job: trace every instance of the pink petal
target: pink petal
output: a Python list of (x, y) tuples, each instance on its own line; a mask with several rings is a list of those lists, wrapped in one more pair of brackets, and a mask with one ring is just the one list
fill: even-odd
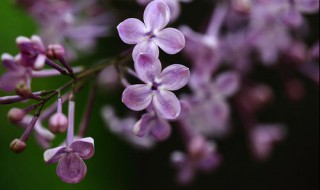
[(240, 85), (240, 77), (237, 73), (233, 72), (226, 72), (218, 76), (215, 82), (215, 87), (217, 91), (227, 97), (233, 95), (239, 89)]
[(156, 78), (160, 75), (161, 71), (161, 64), (159, 59), (153, 55), (148, 53), (140, 53), (134, 63), (135, 70), (140, 79), (141, 80), (146, 83), (154, 82), (155, 78)]
[(143, 41), (139, 43), (135, 46), (133, 51), (132, 54), (133, 60), (135, 60), (140, 53), (148, 53), (152, 54), (156, 57), (159, 57), (159, 49), (157, 45), (151, 40), (147, 40)]
[(122, 95), (122, 102), (129, 108), (135, 111), (140, 111), (146, 108), (150, 105), (152, 98), (152, 92), (150, 87), (146, 85), (131, 85), (125, 89)]
[(63, 155), (65, 155), (66, 152), (65, 151), (66, 147), (62, 146), (64, 147), (59, 147), (51, 149), (46, 150), (44, 153), (44, 160), (46, 164), (50, 164), (58, 162)]
[(144, 22), (147, 28), (147, 30), (152, 31), (158, 31), (162, 29), (169, 23), (170, 17), (170, 10), (168, 6), (164, 1), (160, 0), (156, 0), (149, 3), (144, 12)]
[(86, 138), (78, 139), (73, 142), (70, 147), (71, 148), (73, 152), (80, 154), (78, 155), (83, 159), (87, 159), (91, 158), (94, 154), (94, 142), (93, 138), (89, 137)]
[(155, 43), (165, 52), (169, 54), (175, 54), (181, 51), (185, 46), (185, 38), (183, 34), (179, 30), (172, 28), (168, 28), (161, 31), (156, 35), (155, 39)]
[(117, 26), (117, 28), (119, 35), (122, 40), (123, 41), (128, 44), (136, 44), (142, 41), (145, 37), (146, 31), (147, 33), (145, 25), (139, 20), (134, 18), (129, 18), (122, 22)]
[(180, 114), (181, 110), (181, 106), (179, 101), (175, 94), (169, 91), (165, 90), (160, 90), (155, 93), (155, 94), (152, 102), (155, 110), (158, 114), (161, 117), (165, 119), (176, 119)]
[(62, 157), (58, 164), (57, 169), (57, 174), (60, 178), (63, 181), (67, 183), (78, 183), (85, 177), (87, 170), (87, 168), (85, 164), (78, 154), (73, 153), (71, 152)]
[(190, 76), (190, 73), (189, 68), (186, 67), (182, 65), (177, 64), (173, 64), (165, 68), (162, 72), (160, 76), (161, 84), (162, 84), (161, 87), (167, 90), (173, 91), (181, 88), (187, 84), (189, 80)]
[(169, 123), (165, 120), (161, 118), (155, 117), (154, 121), (152, 125), (151, 132), (151, 134), (155, 139), (160, 141), (165, 140), (170, 136), (171, 132), (171, 127)]

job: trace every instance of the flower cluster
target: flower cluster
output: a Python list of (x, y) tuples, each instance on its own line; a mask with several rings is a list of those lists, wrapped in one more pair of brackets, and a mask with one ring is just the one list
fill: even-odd
[(173, 120), (177, 119), (181, 112), (181, 105), (176, 95), (172, 92), (181, 88), (187, 84), (189, 80), (190, 72), (188, 68), (182, 65), (174, 64), (167, 67), (162, 71), (162, 66), (159, 57), (159, 47), (165, 52), (169, 54), (175, 54), (181, 51), (185, 44), (184, 36), (179, 30), (172, 28), (163, 28), (169, 23), (170, 17), (170, 10), (168, 5), (162, 0), (157, 0), (149, 3), (144, 12), (144, 23), (135, 18), (130, 18), (120, 23), (117, 28), (121, 39), (126, 43), (131, 44), (136, 44), (132, 54), (134, 62), (135, 76), (146, 84), (129, 85), (124, 91), (122, 95), (122, 102), (129, 108), (135, 111), (141, 111), (147, 109), (147, 111), (135, 125), (133, 131), (136, 135), (141, 136), (152, 135), (157, 140), (164, 140), (168, 138), (171, 131), (169, 123), (165, 120)]
[[(108, 105), (101, 108), (101, 115), (110, 131), (137, 148), (144, 150), (152, 149), (157, 143), (173, 138), (180, 139), (185, 150), (172, 149), (170, 160), (177, 173), (177, 180), (184, 185), (193, 181), (199, 172), (210, 172), (218, 169), (223, 162), (223, 152), (219, 146), (221, 141), (230, 134), (235, 126), (241, 126), (246, 138), (253, 157), (258, 161), (265, 161), (270, 157), (276, 145), (288, 136), (289, 127), (278, 120), (262, 121), (259, 116), (278, 98), (271, 81), (276, 81), (288, 99), (297, 102), (305, 96), (305, 87), (301, 78), (305, 77), (319, 85), (319, 40), (313, 44), (306, 43), (309, 24), (305, 15), (317, 13), (319, 9), (319, 0), (248, 0), (206, 1), (200, 2), (214, 10), (207, 15), (195, 15), (197, 23), (201, 23), (199, 27), (178, 18), (184, 6), (189, 7), (196, 5), (201, 1), (183, 0), (138, 0), (132, 2), (146, 6), (143, 15), (143, 21), (135, 18), (128, 18), (115, 26), (108, 22), (107, 11), (97, 5), (97, 1), (51, 0), (16, 0), (38, 23), (41, 36), (19, 37), (15, 40), (20, 53), (14, 56), (7, 53), (2, 54), (1, 60), (6, 72), (0, 75), (0, 90), (11, 94), (0, 98), (0, 105), (18, 103), (28, 105), (23, 108), (12, 107), (9, 111), (7, 117), (9, 121), (23, 130), (21, 137), (13, 140), (10, 145), (12, 152), (21, 153), (26, 149), (28, 140), (32, 132), (39, 146), (44, 149), (44, 163), (49, 164), (58, 163), (56, 172), (59, 178), (65, 183), (80, 183), (87, 174), (87, 167), (84, 161), (94, 156), (94, 139), (86, 136), (90, 118), (95, 117), (93, 109), (98, 87), (111, 93), (115, 91), (123, 93), (119, 99), (126, 107), (124, 116), (118, 116), (116, 107)], [(85, 67), (71, 67), (67, 60), (82, 57), (76, 54), (79, 50), (84, 52), (93, 51), (97, 38), (110, 34), (111, 44), (120, 40), (134, 47), (102, 61), (93, 59)], [(31, 80), (54, 76), (69, 79), (58, 88), (35, 91)], [(90, 86), (88, 100), (79, 127), (75, 127), (75, 118), (77, 94), (85, 86)], [(57, 147), (51, 146), (56, 136), (66, 134), (66, 139)], [(119, 33), (113, 35), (107, 30), (112, 27)], [(129, 13), (115, 6), (111, 6), (116, 11)], [(68, 102), (68, 114), (64, 113), (63, 108)], [(268, 79), (264, 80), (263, 72), (269, 72)], [(173, 64), (167, 64), (174, 59), (178, 61)]]
[(110, 21), (107, 13), (101, 9), (97, 1), (87, 1), (83, 0), (79, 1), (71, 0), (73, 1), (61, 0), (54, 1), (48, 0), (39, 1), (35, 0), (17, 0), (17, 3), (27, 10), (39, 26), (41, 38), (42, 36), (47, 43), (58, 43), (63, 44), (68, 51), (67, 56), (68, 59), (76, 59), (78, 52), (85, 53), (92, 51), (96, 43), (97, 38), (108, 35), (110, 29), (106, 26)]

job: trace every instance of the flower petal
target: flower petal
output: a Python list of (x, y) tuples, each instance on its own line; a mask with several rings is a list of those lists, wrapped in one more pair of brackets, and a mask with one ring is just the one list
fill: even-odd
[(169, 54), (175, 54), (181, 51), (185, 46), (185, 38), (183, 34), (183, 33), (176, 29), (172, 28), (168, 28), (159, 32), (154, 39), (155, 39), (155, 43), (165, 52)]
[(149, 113), (145, 113), (147, 114), (143, 114), (140, 120), (134, 125), (133, 132), (134, 134), (140, 137), (144, 137), (145, 136), (149, 133), (150, 129), (150, 122), (154, 119), (154, 115), (153, 115)]
[(70, 146), (73, 152), (78, 153), (81, 158), (83, 159), (87, 159), (91, 158), (94, 154), (94, 139), (90, 137), (88, 137), (86, 138), (78, 139), (73, 142)]
[(234, 72), (226, 72), (218, 76), (215, 82), (215, 90), (219, 91), (217, 92), (222, 94), (228, 97), (232, 95), (239, 89), (240, 85), (240, 78), (238, 74)]
[(173, 91), (181, 88), (187, 84), (189, 80), (190, 76), (190, 73), (189, 68), (179, 64), (174, 64), (165, 68), (160, 75), (161, 87), (167, 90)]
[(156, 112), (157, 112), (159, 116), (165, 119), (176, 119), (180, 114), (181, 110), (181, 106), (179, 101), (175, 94), (169, 91), (165, 90), (160, 90), (156, 92), (153, 98), (153, 105)]
[(147, 30), (152, 31), (158, 31), (162, 29), (169, 23), (170, 17), (170, 10), (168, 6), (164, 1), (160, 0), (156, 0), (149, 3), (144, 12), (144, 22), (147, 28)]
[(0, 89), (6, 92), (10, 92), (14, 90), (18, 84), (18, 83), (23, 82), (28, 83), (26, 82), (27, 74), (25, 76), (20, 72), (10, 71), (8, 72), (7, 72), (0, 77)]
[(146, 108), (150, 105), (152, 98), (152, 92), (150, 87), (146, 85), (131, 85), (125, 89), (122, 95), (122, 102), (129, 108), (135, 111), (140, 111)]
[(153, 122), (151, 130), (151, 134), (155, 139), (160, 141), (165, 140), (170, 136), (171, 132), (171, 127), (169, 123), (165, 120), (161, 118), (156, 117)]
[(66, 147), (64, 146), (60, 147), (58, 147), (51, 149), (46, 150), (44, 153), (44, 160), (46, 164), (50, 164), (58, 162), (60, 159), (65, 153), (65, 151)]
[(154, 82), (155, 78), (156, 78), (160, 75), (161, 71), (161, 64), (159, 59), (153, 55), (148, 53), (140, 53), (134, 63), (135, 70), (140, 79), (141, 80), (146, 83)]
[(60, 178), (63, 181), (67, 183), (77, 183), (81, 181), (85, 176), (87, 171), (87, 169), (86, 165), (80, 157), (79, 155), (71, 152), (62, 157), (58, 164), (57, 169), (57, 174)]
[(306, 13), (314, 13), (318, 11), (319, 9), (319, 0), (295, 0), (295, 5), (299, 11)]
[(152, 54), (156, 57), (159, 57), (159, 49), (157, 45), (151, 40), (146, 40), (139, 43), (135, 46), (133, 50), (132, 55), (133, 60), (136, 60), (137, 56), (141, 53), (148, 53)]
[(145, 25), (140, 20), (133, 18), (129, 18), (122, 22), (117, 26), (117, 28), (119, 35), (122, 40), (123, 41), (128, 44), (136, 44), (142, 41), (144, 38), (147, 31)]

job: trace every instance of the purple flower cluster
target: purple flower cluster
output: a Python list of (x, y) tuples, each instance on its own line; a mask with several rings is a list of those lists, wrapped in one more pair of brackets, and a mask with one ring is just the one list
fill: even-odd
[(45, 39), (46, 43), (62, 43), (67, 50), (67, 59), (76, 59), (78, 52), (85, 53), (92, 51), (95, 46), (97, 38), (108, 35), (109, 28), (104, 26), (110, 22), (107, 14), (101, 9), (96, 1), (87, 1), (83, 0), (79, 1), (57, 0), (58, 1), (44, 0), (40, 1), (34, 0), (17, 0), (18, 4), (25, 8), (34, 19), (39, 26), (41, 36)]
[[(312, 45), (305, 43), (309, 27), (305, 14), (313, 14), (319, 12), (319, 0), (247, 0), (211, 1), (201, 2), (214, 8), (209, 19), (204, 20), (199, 28), (183, 23), (178, 29), (166, 26), (173, 24), (178, 18), (182, 9), (179, 2), (190, 2), (184, 6), (192, 6), (199, 2), (188, 0), (137, 0), (138, 5), (146, 5), (143, 15), (143, 21), (135, 18), (128, 18), (114, 27), (122, 41), (134, 47), (119, 54), (86, 68), (68, 66), (67, 58), (76, 58), (75, 50), (88, 51), (93, 49), (97, 38), (108, 34), (107, 29), (111, 27), (106, 22), (104, 11), (95, 1), (35, 0), (17, 0), (36, 20), (40, 27), (41, 35), (46, 43), (43, 43), (40, 37), (35, 35), (30, 38), (18, 37), (16, 41), (19, 52), (15, 57), (5, 53), (0, 57), (6, 72), (0, 76), (0, 89), (13, 95), (0, 97), (0, 104), (10, 104), (19, 102), (29, 104), (24, 108), (11, 108), (7, 116), (10, 122), (24, 130), (21, 137), (13, 140), (9, 147), (18, 154), (24, 151), (29, 137), (33, 131), (39, 146), (45, 149), (44, 160), (46, 164), (58, 163), (56, 172), (60, 179), (67, 183), (78, 183), (83, 180), (87, 172), (87, 167), (83, 160), (91, 158), (94, 154), (94, 139), (86, 136), (98, 86), (108, 90), (121, 86), (123, 104), (129, 109), (125, 117), (117, 116), (115, 107), (107, 106), (103, 107), (101, 114), (110, 131), (140, 149), (147, 150), (153, 148), (158, 142), (177, 137), (172, 135), (172, 131), (177, 132), (184, 146), (183, 150), (173, 150), (170, 159), (172, 164), (177, 171), (177, 180), (184, 185), (193, 181), (199, 172), (210, 172), (218, 169), (223, 162), (223, 155), (219, 148), (219, 141), (231, 134), (233, 126), (242, 126), (254, 158), (258, 161), (264, 161), (272, 155), (273, 150), (287, 135), (288, 128), (280, 121), (260, 122), (258, 115), (277, 98), (270, 81), (257, 80), (252, 74), (257, 68), (274, 72), (268, 80), (275, 80), (280, 75), (280, 84), (288, 98), (293, 101), (298, 101), (304, 97), (305, 88), (297, 73), (307, 77), (319, 85), (319, 40)], [(91, 86), (88, 102), (76, 135), (75, 134), (75, 102), (77, 94), (86, 85), (90, 84), (91, 79), (95, 79)], [(70, 79), (59, 88), (32, 92), (31, 81), (35, 78), (40, 78), (65, 75)], [(163, 52), (170, 55), (166, 57), (182, 59), (187, 66), (179, 64), (167, 64), (162, 57)], [(56, 148), (50, 146), (57, 135), (66, 133), (66, 141)], [(68, 115), (63, 114), (63, 105), (69, 103)]]
[(144, 23), (135, 18), (130, 18), (120, 23), (117, 28), (121, 39), (128, 44), (136, 44), (132, 54), (134, 62), (135, 76), (146, 84), (128, 85), (122, 95), (122, 101), (126, 106), (132, 110), (137, 111), (148, 110), (135, 125), (133, 131), (136, 135), (141, 136), (152, 135), (155, 140), (164, 140), (169, 137), (171, 130), (170, 126), (167, 120), (173, 120), (177, 119), (181, 112), (181, 108), (180, 101), (172, 91), (178, 90), (187, 84), (189, 80), (190, 72), (188, 68), (182, 65), (176, 64), (171, 65), (162, 70), (162, 66), (159, 57), (159, 47), (165, 52), (169, 54), (175, 54), (181, 51), (185, 45), (185, 40), (184, 36), (179, 30), (172, 28), (163, 28), (169, 23), (170, 17), (170, 10), (168, 5), (162, 0), (157, 0), (149, 3), (144, 12)]

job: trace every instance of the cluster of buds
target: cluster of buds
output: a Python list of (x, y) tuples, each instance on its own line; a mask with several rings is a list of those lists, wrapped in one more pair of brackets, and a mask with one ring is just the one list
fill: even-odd
[[(64, 133), (68, 130), (66, 145), (63, 149), (56, 148), (47, 150), (44, 154), (45, 163), (50, 163), (59, 162), (57, 172), (58, 176), (64, 181), (68, 183), (76, 183), (82, 180), (86, 173), (86, 167), (82, 159), (87, 159), (93, 156), (94, 151), (93, 138), (79, 138), (74, 141), (74, 120), (75, 104), (72, 98), (73, 92), (68, 92), (64, 95), (60, 96), (61, 91), (68, 86), (55, 90), (35, 92), (31, 91), (31, 79), (38, 77), (48, 77), (53, 76), (66, 75), (73, 79), (72, 85), (76, 79), (75, 73), (81, 71), (81, 68), (71, 68), (66, 61), (64, 48), (58, 44), (45, 47), (39, 36), (32, 36), (31, 38), (21, 37), (17, 37), (17, 44), (20, 51), (18, 55), (14, 57), (8, 54), (2, 54), (2, 62), (7, 71), (0, 79), (0, 86), (2, 90), (9, 92), (15, 90), (16, 95), (1, 97), (0, 104), (10, 104), (18, 102), (25, 102), (29, 100), (37, 101), (37, 102), (23, 109), (17, 108), (12, 108), (8, 113), (8, 118), (10, 122), (24, 129), (24, 131), (20, 138), (15, 139), (11, 142), (10, 147), (13, 152), (20, 153), (24, 151), (27, 145), (27, 140), (34, 131), (36, 140), (43, 149), (48, 149), (51, 145), (51, 141), (55, 138), (55, 134)], [(68, 117), (63, 114), (63, 105), (69, 98), (69, 112)], [(54, 103), (45, 110), (43, 110), (46, 103), (58, 95), (57, 102)], [(41, 124), (48, 119), (49, 126), (46, 128)], [(53, 69), (44, 69), (45, 65)], [(30, 113), (35, 111), (33, 117)], [(53, 151), (59, 149), (58, 152)]]

